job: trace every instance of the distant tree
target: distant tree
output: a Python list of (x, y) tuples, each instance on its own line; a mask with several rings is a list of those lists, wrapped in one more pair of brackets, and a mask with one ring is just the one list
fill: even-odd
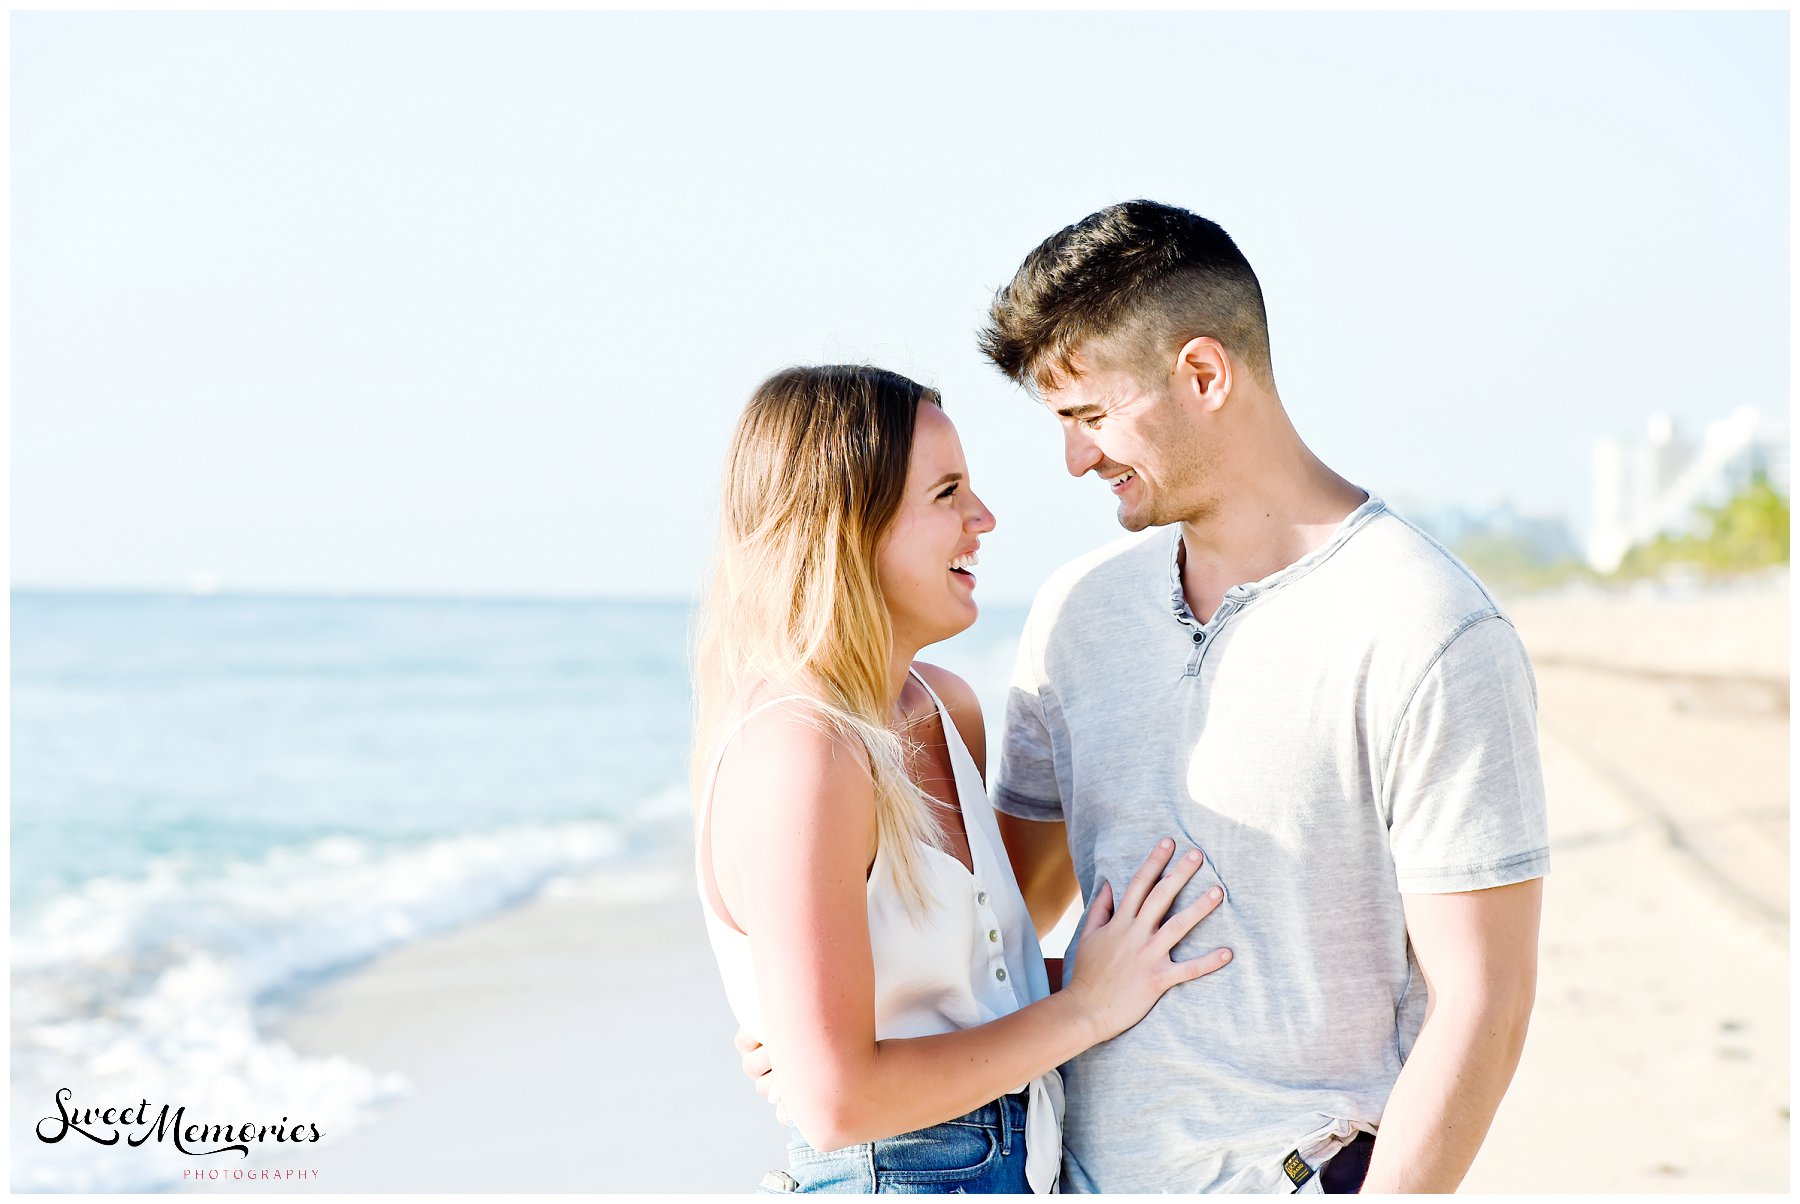
[(1674, 565), (1692, 566), (1710, 577), (1724, 577), (1790, 563), (1790, 500), (1775, 489), (1760, 471), (1745, 488), (1720, 506), (1698, 508), (1697, 532), (1662, 536), (1631, 551), (1615, 575), (1627, 579), (1658, 575)]
[(1554, 588), (1578, 580), (1590, 580), (1595, 576), (1585, 564), (1568, 556), (1549, 560), (1523, 536), (1507, 532), (1479, 531), (1466, 536), (1453, 547), (1453, 552), (1485, 582), (1504, 590), (1530, 591)]

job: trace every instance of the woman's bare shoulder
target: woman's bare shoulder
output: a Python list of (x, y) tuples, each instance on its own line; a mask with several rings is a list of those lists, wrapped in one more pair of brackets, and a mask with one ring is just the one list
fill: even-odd
[(912, 666), (940, 697), (977, 765), (985, 773), (985, 725), (978, 698), (971, 686), (959, 676), (945, 668), (916, 661)]
[(877, 846), (874, 789), (867, 752), (855, 736), (834, 722), (810, 699), (785, 699), (746, 714), (725, 747), (713, 782), (710, 835), (715, 881), (725, 910), (740, 931), (751, 934), (778, 931), (786, 921), (771, 921), (771, 900), (801, 898), (810, 887), (795, 884), (865, 880)]
[(973, 689), (964, 679), (947, 669), (918, 660), (911, 665), (943, 699), (947, 707), (954, 709), (968, 709), (979, 710), (978, 700)]
[(815, 699), (800, 695), (781, 697), (764, 691), (761, 695), (749, 695), (729, 711), (728, 729), (732, 729), (723, 759), (749, 765), (770, 761), (797, 769), (828, 766), (848, 758), (867, 772), (869, 758), (859, 739), (832, 718), (826, 707)]

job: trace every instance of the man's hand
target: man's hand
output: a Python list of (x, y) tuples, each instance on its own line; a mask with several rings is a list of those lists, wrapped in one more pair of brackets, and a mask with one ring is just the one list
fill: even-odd
[(751, 1079), (756, 1093), (775, 1105), (777, 1122), (785, 1126), (790, 1123), (780, 1099), (772, 1064), (764, 1046), (740, 1028), (734, 1036), (734, 1046), (740, 1054), (740, 1060), (745, 1075)]

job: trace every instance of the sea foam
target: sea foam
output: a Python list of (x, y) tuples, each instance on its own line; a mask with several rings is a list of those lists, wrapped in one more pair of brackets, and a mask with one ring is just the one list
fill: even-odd
[[(158, 858), (137, 878), (96, 878), (15, 918), (12, 952), (13, 1111), (16, 1124), (56, 1117), (55, 1091), (71, 1087), (74, 1107), (133, 1107), (147, 1098), (152, 1118), (164, 1103), (185, 1107), (187, 1122), (274, 1124), (284, 1116), (339, 1138), (409, 1088), (404, 1080), (337, 1057), (307, 1056), (257, 1029), (256, 1005), (385, 951), (497, 911), (555, 884), (559, 892), (604, 865), (635, 865), (646, 834), (671, 819), (669, 791), (646, 800), (637, 820), (533, 825), (388, 847), (345, 836), (274, 849), (258, 860), (212, 864), (184, 855)], [(20, 1191), (150, 1191), (179, 1182), (182, 1169), (247, 1164), (236, 1154), (190, 1157), (159, 1141), (102, 1147), (73, 1132), (54, 1145), (20, 1134), (13, 1144), (12, 1187)], [(263, 1152), (296, 1147), (252, 1146), (248, 1166)]]

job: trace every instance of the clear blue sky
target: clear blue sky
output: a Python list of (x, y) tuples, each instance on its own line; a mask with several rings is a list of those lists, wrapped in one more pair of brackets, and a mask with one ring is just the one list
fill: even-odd
[(972, 338), (992, 291), (1041, 238), (1104, 204), (1141, 195), (1184, 205), (1223, 223), (1257, 267), (1268, 299), (1278, 385), (1303, 435), (1332, 466), (1387, 497), (1558, 510), (1585, 525), (1594, 438), (1638, 433), (1658, 409), (1694, 430), (1743, 403), (1785, 414), (1788, 376), (1787, 14), (920, 14), (14, 14), (13, 20), (13, 582), (24, 585), (177, 586), (210, 571), (227, 587), (686, 595), (709, 543), (718, 460), (734, 414), (758, 379), (788, 361), (873, 360), (940, 386), (999, 527), (984, 548), (984, 597), (1024, 599), (1054, 564), (1118, 533), (1103, 485), (1063, 474), (1056, 426), (978, 357)]

